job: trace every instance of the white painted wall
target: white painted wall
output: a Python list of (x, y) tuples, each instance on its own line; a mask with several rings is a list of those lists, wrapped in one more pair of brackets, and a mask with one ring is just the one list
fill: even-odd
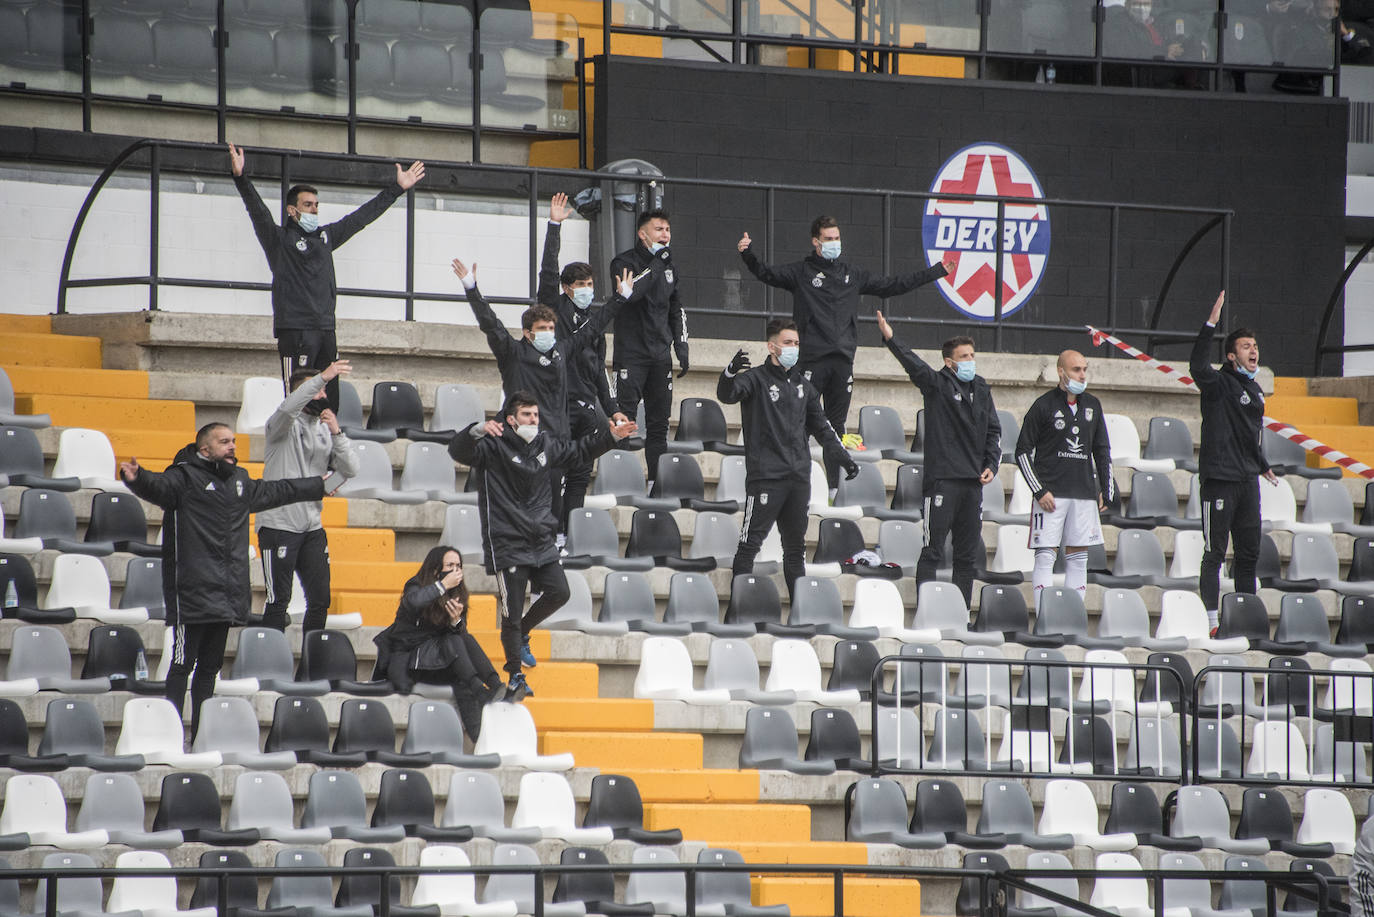
[[(38, 314), (55, 312), (57, 284), (68, 235), (96, 172), (0, 167), (0, 311)], [(522, 203), (417, 193), (415, 287), (424, 292), (459, 292), (461, 288), (449, 265), (454, 256), (478, 267), (478, 278), (487, 296), (529, 297), (528, 219)], [(160, 201), (160, 275), (206, 279), (270, 282), (270, 273), (239, 196), (227, 176), (165, 178)], [(149, 242), (148, 181), (133, 176), (106, 184), (88, 217), (73, 260), (72, 278), (142, 275), (148, 273)], [(405, 209), (401, 201), (334, 254), (339, 287), (404, 289)], [(159, 306), (168, 311), (271, 314), (268, 293), (162, 287)], [(70, 312), (107, 312), (147, 308), (146, 286), (70, 290), (68, 304)], [(404, 318), (402, 300), (340, 298), (337, 311), (341, 318)], [(368, 193), (321, 186), (321, 222), (336, 220), (369, 199)], [(588, 223), (575, 217), (564, 224), (560, 263), (587, 259)], [(417, 320), (472, 324), (471, 311), (462, 303), (416, 303)], [(270, 210), (278, 212), (277, 183), (262, 180), (257, 184)], [(519, 306), (497, 309), (509, 325), (518, 325)], [(546, 222), (536, 224), (540, 254)]]

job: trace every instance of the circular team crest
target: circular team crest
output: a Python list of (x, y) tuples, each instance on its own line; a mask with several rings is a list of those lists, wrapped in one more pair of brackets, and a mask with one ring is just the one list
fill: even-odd
[[(1028, 203), (1006, 203), (1003, 229), (1002, 316), (1013, 314), (1029, 300), (1045, 271), (1051, 240), (1049, 215), (1041, 185), (1027, 163), (1016, 153), (998, 144), (978, 143), (958, 151), (941, 168), (931, 186), (931, 192), (1011, 196), (1026, 198)], [(954, 272), (937, 282), (938, 290), (955, 309), (975, 320), (992, 320), (995, 312), (997, 206), (994, 201), (973, 202), (934, 198), (927, 201), (922, 224), (923, 246), (928, 264), (932, 266), (948, 259), (957, 262)]]

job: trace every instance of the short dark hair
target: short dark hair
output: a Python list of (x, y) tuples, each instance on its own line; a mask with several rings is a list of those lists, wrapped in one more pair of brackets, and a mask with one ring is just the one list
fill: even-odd
[(636, 230), (643, 228), (646, 224), (655, 219), (660, 219), (671, 224), (671, 220), (667, 211), (661, 208), (657, 208), (645, 212), (640, 215), (636, 224)]
[(524, 311), (521, 317), (521, 326), (523, 330), (530, 330), (535, 322), (545, 321), (557, 323), (557, 314), (550, 308), (543, 305), (535, 305)]
[(771, 340), (785, 330), (797, 330), (797, 326), (795, 322), (788, 318), (774, 318), (767, 323), (765, 337), (766, 340)]
[(820, 215), (811, 223), (811, 238), (819, 238), (822, 230), (826, 228), (838, 228), (839, 224), (834, 217), (827, 215)]
[(961, 335), (952, 337), (945, 341), (942, 345), (942, 356), (945, 358), (951, 358), (955, 350), (960, 347), (966, 345), (972, 347), (976, 346), (974, 340), (968, 336)]
[(318, 191), (315, 187), (304, 184), (298, 184), (289, 188), (286, 197), (287, 206), (296, 206), (300, 193), (309, 193), (318, 196)]
[(594, 278), (594, 273), (590, 265), (584, 262), (571, 262), (563, 267), (560, 276), (561, 285), (570, 286), (577, 282)]
[(198, 450), (205, 447), (212, 433), (218, 428), (230, 428), (228, 424), (221, 422), (211, 422), (201, 427), (197, 432), (195, 441), (195, 445)]
[(1255, 338), (1254, 332), (1249, 329), (1244, 327), (1240, 327), (1229, 333), (1224, 340), (1224, 354), (1234, 354), (1236, 341), (1242, 338)]
[(293, 371), (288, 382), (289, 391), (293, 392), (303, 384), (313, 378), (318, 374), (317, 370), (309, 368), (304, 368)]
[(527, 406), (539, 407), (538, 402), (534, 395), (527, 391), (518, 390), (508, 396), (502, 410), (502, 417), (512, 417), (519, 408)]

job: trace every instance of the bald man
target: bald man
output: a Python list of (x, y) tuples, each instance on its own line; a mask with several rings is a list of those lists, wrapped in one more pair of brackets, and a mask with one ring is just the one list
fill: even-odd
[(1087, 359), (1075, 350), (1061, 352), (1057, 362), (1058, 386), (1033, 401), (1023, 420), (1015, 454), (1017, 466), (1036, 499), (1032, 508), (1029, 545), (1035, 553), (1032, 581), (1037, 611), (1043, 590), (1051, 584), (1056, 551), (1062, 548), (1065, 554), (1065, 586), (1083, 596), (1087, 588), (1087, 547), (1104, 543), (1099, 514), (1114, 496), (1109, 441), (1100, 400), (1087, 392)]

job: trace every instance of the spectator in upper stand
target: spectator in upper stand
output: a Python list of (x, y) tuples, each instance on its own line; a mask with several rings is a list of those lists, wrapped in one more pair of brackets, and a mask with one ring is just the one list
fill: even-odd
[(384, 677), (401, 693), (409, 693), (415, 683), (450, 685), (467, 735), (475, 742), (480, 732), (482, 707), (487, 703), (505, 698), (506, 690), (498, 673), (468, 628), (469, 595), (459, 551), (442, 544), (429, 551), (416, 574), (405, 584), (394, 622), (373, 638), (378, 647), (377, 676)]
[[(279, 225), (244, 172), (245, 158), (242, 149), (232, 144), (228, 145), (234, 183), (243, 200), (273, 276), (271, 297), (274, 335), (277, 340), (284, 387), (294, 370), (306, 368), (321, 371), (338, 358), (335, 315), (337, 286), (332, 252), (385, 212), (397, 198), (424, 177), (424, 164), (416, 160), (407, 170), (396, 164), (396, 182), (358, 209), (331, 224), (318, 225), (318, 189), (301, 183), (290, 188), (286, 196), (287, 219)], [(329, 410), (337, 412), (339, 405), (338, 380), (331, 380), (326, 389)]]
[[(1367, 24), (1348, 25), (1340, 17), (1339, 0), (1313, 0), (1306, 12), (1292, 17), (1274, 34), (1273, 47), (1275, 59), (1288, 66), (1329, 69), (1336, 65), (1334, 57), (1336, 35), (1340, 42), (1340, 63), (1362, 65), (1374, 63), (1374, 50), (1371, 45), (1374, 32)], [(1321, 92), (1323, 77), (1314, 74), (1282, 73), (1274, 77), (1274, 87), (1287, 92), (1317, 94)]]
[[(1109, 7), (1104, 13), (1103, 36), (1103, 54), (1107, 57), (1178, 62), (1205, 60), (1206, 56), (1202, 43), (1189, 36), (1177, 34), (1176, 30), (1162, 28), (1156, 18), (1157, 10), (1153, 0), (1126, 0), (1125, 5)], [(1189, 71), (1176, 68), (1108, 65), (1104, 71), (1104, 81), (1112, 84), (1157, 87), (1188, 85)]]
[[(568, 432), (573, 439), (588, 435), (605, 424), (609, 417), (619, 423), (629, 419), (617, 409), (606, 376), (606, 356), (605, 329), (614, 320), (625, 300), (623, 296), (613, 296), (604, 306), (594, 307), (594, 271), (586, 262), (570, 262), (559, 269), (562, 223), (572, 212), (566, 194), (559, 192), (552, 197), (539, 279), (537, 298), (539, 303), (555, 311), (557, 319), (554, 329), (560, 348), (566, 350)], [(589, 462), (567, 469), (564, 480), (559, 532), (566, 533), (569, 513), (582, 506), (593, 466)], [(515, 385), (506, 387), (510, 390), (529, 386)]]
[[(266, 422), (264, 481), (326, 473), (332, 466), (343, 478), (356, 476), (360, 468), (351, 443), (326, 403), (325, 384), (352, 371), (350, 362), (343, 360), (332, 362), (321, 374), (309, 369), (294, 371), (290, 376), (291, 393)], [(268, 595), (262, 624), (285, 631), (295, 575), (299, 573), (306, 600), (303, 634), (325, 626), (331, 598), (328, 540), (321, 521), (322, 505), (317, 502), (303, 502), (265, 511), (257, 515), (258, 543)]]
[(213, 694), (215, 680), (221, 669), (229, 627), (247, 623), (251, 605), (248, 540), (250, 514), (301, 501), (318, 501), (339, 482), (332, 474), (271, 481), (254, 481), (237, 464), (234, 430), (222, 423), (210, 423), (198, 430), (193, 454), (159, 474), (140, 467), (136, 459), (120, 464), (120, 475), (135, 494), (167, 511), (175, 511), (176, 521), (171, 555), (176, 566), (171, 578), (176, 587), (175, 620), (170, 605), (168, 623), (173, 628), (171, 665), (166, 684), (166, 696), (181, 712), (190, 676), (192, 705), (192, 740), (197, 730), (201, 704)]

